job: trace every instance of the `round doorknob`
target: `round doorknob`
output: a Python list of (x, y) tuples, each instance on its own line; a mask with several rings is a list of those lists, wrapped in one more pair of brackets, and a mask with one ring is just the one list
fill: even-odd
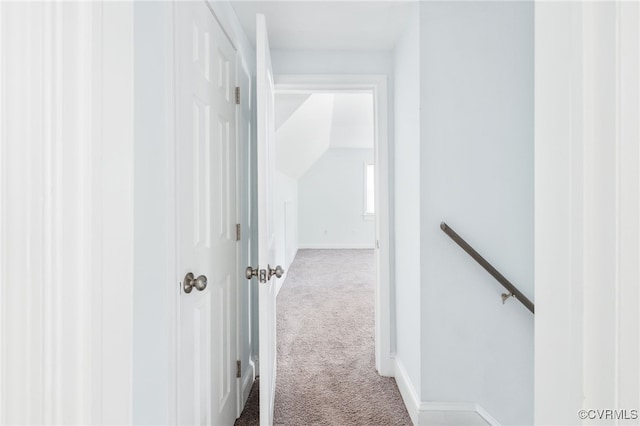
[(207, 286), (207, 276), (201, 275), (195, 278), (193, 273), (190, 272), (185, 275), (183, 282), (183, 289), (186, 294), (190, 293), (194, 287), (199, 291), (203, 291)]
[(250, 266), (248, 266), (245, 270), (245, 275), (246, 279), (250, 280), (254, 277), (258, 275), (258, 270), (257, 268), (253, 268)]
[(284, 273), (284, 269), (279, 265), (277, 265), (274, 269), (269, 266), (268, 265), (269, 273), (269, 280), (274, 274), (277, 278), (281, 278), (282, 277)]

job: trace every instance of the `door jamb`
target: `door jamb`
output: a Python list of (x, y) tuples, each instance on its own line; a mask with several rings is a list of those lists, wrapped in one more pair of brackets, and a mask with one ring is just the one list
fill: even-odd
[(176, 96), (176, 61), (175, 43), (176, 33), (176, 4), (172, 3), (165, 14), (167, 32), (165, 34), (165, 85), (167, 89), (165, 93), (167, 107), (165, 120), (168, 137), (166, 148), (167, 196), (167, 257), (168, 261), (166, 267), (167, 279), (168, 313), (169, 322), (167, 331), (168, 337), (168, 377), (168, 401), (167, 414), (169, 421), (173, 424), (177, 424), (178, 414), (178, 389), (179, 337), (178, 333), (180, 314), (180, 280), (178, 267), (179, 263), (177, 244), (178, 240), (178, 220), (176, 208), (178, 196), (177, 189), (177, 149), (176, 118), (177, 111)]
[(376, 181), (376, 286), (375, 309), (375, 358), (376, 368), (381, 376), (394, 376), (391, 348), (392, 334), (391, 325), (391, 293), (390, 286), (391, 270), (390, 229), (389, 140), (387, 76), (378, 74), (363, 75), (275, 75), (275, 93), (296, 93), (348, 91), (359, 92), (365, 91), (374, 93), (374, 157)]

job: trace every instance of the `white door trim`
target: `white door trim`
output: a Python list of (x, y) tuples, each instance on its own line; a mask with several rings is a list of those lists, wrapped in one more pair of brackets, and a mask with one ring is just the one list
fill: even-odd
[(538, 306), (535, 323), (535, 424), (588, 424), (598, 408), (605, 407), (626, 419), (637, 406), (640, 396), (638, 359), (640, 355), (640, 317), (637, 307), (640, 300), (638, 259), (640, 255), (640, 166), (639, 134), (640, 88), (638, 77), (640, 66), (640, 6), (635, 2), (535, 2), (535, 293)]
[(0, 4), (0, 230), (0, 380), (0, 424), (132, 424), (132, 405), (133, 245), (133, 156), (133, 9), (131, 3), (4, 3)]
[(379, 242), (379, 248), (376, 252), (377, 266), (375, 313), (375, 348), (376, 368), (382, 376), (394, 376), (394, 367), (391, 351), (391, 302), (390, 279), (390, 236), (389, 153), (387, 76), (376, 74), (368, 75), (275, 75), (276, 93), (296, 93), (348, 91), (359, 92), (365, 91), (374, 93), (375, 128), (374, 133), (374, 156), (377, 174), (376, 197), (376, 237)]

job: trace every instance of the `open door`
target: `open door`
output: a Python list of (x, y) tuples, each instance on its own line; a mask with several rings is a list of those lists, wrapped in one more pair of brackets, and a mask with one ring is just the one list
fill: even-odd
[(259, 281), (259, 349), (260, 383), (260, 426), (273, 425), (274, 402), (276, 377), (276, 281), (273, 277), (280, 278), (284, 271), (280, 266), (273, 267), (275, 258), (273, 215), (273, 175), (275, 168), (275, 131), (274, 108), (274, 83), (265, 18), (259, 13), (256, 17), (256, 31), (257, 77), (256, 81), (257, 99), (257, 148), (258, 164), (257, 168), (258, 192), (257, 208), (258, 212), (258, 266), (254, 268), (248, 267), (246, 271), (247, 278), (257, 277)]

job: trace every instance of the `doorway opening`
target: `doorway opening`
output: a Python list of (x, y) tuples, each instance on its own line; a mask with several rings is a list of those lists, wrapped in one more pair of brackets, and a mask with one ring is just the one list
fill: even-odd
[[(300, 316), (292, 322), (317, 329), (308, 331), (310, 340), (319, 329), (331, 330), (341, 324), (333, 320), (343, 308), (363, 317), (368, 315), (368, 346), (370, 351), (373, 336), (375, 354), (369, 361), (370, 380), (383, 382), (394, 373), (391, 361), (391, 305), (389, 285), (389, 189), (386, 76), (372, 75), (350, 76), (275, 76), (275, 126), (277, 134), (276, 171), (274, 178), (275, 200), (270, 209), (275, 219), (276, 237), (276, 261), (286, 270), (285, 291), (278, 296), (279, 331), (283, 312), (293, 305), (289, 292), (294, 287), (321, 302), (324, 297), (350, 297), (368, 298), (368, 310), (340, 302), (328, 309), (336, 314), (319, 313), (315, 316), (322, 319), (313, 323), (310, 312), (301, 313), (296, 305), (288, 314)], [(366, 284), (361, 288), (340, 286), (341, 278), (351, 276)], [(286, 363), (278, 362), (278, 382), (285, 379)], [(300, 347), (298, 341), (307, 338), (305, 330), (289, 347)], [(313, 350), (329, 352), (338, 350), (325, 344)], [(284, 333), (278, 335), (279, 349), (281, 340), (291, 338)], [(290, 391), (297, 387), (289, 382), (283, 389)], [(344, 383), (357, 381), (345, 374)], [(308, 366), (313, 360), (306, 356), (303, 362)], [(324, 387), (331, 388), (336, 384), (327, 382)], [(338, 347), (358, 345), (337, 343)], [(306, 289), (299, 284), (308, 285), (310, 280), (314, 282)]]
[[(393, 376), (394, 372), (391, 360), (391, 311), (389, 215), (388, 122), (387, 113), (388, 105), (386, 76), (382, 75), (288, 75), (275, 77), (276, 97), (289, 97), (289, 102), (283, 109), (295, 110), (301, 107), (295, 104), (306, 97), (305, 105), (315, 95), (314, 104), (319, 108), (324, 104), (335, 104), (337, 96), (339, 109), (349, 109), (358, 103), (362, 106), (369, 102), (371, 129), (371, 157), (365, 161), (365, 152), (351, 153), (354, 158), (348, 162), (355, 168), (360, 155), (357, 173), (360, 178), (359, 195), (359, 227), (342, 227), (348, 235), (337, 235), (338, 239), (333, 241), (333, 248), (340, 248), (335, 242), (343, 240), (343, 248), (369, 248), (373, 250), (375, 273), (375, 298), (374, 302), (375, 320), (375, 363), (377, 372), (383, 376)], [(286, 225), (289, 229), (283, 233), (289, 240), (289, 245), (283, 243), (284, 261), (292, 261), (291, 253), (295, 253), (295, 244), (291, 245), (292, 241), (306, 244), (308, 248), (330, 248), (322, 243), (328, 241), (330, 229), (310, 223), (309, 235), (299, 235), (303, 232), (299, 221), (304, 213), (298, 204), (297, 218), (294, 203), (302, 200), (292, 198), (290, 203), (283, 202), (283, 220), (286, 216), (293, 224)], [(298, 173), (305, 165), (313, 161), (313, 155), (318, 156), (318, 151), (335, 149), (339, 157), (340, 144), (357, 144), (357, 142), (347, 142), (349, 125), (345, 125), (344, 137), (337, 137), (336, 146), (331, 148), (331, 122), (336, 116), (332, 113), (327, 128), (329, 136), (323, 144), (315, 142), (311, 155), (293, 157), (294, 162), (299, 169), (294, 171)], [(365, 239), (367, 226), (373, 229), (373, 237), (368, 244), (359, 242), (360, 232)], [(372, 189), (366, 182), (373, 171), (373, 201), (368, 195)], [(306, 129), (306, 136), (319, 138), (317, 129)], [(318, 186), (318, 179), (314, 182), (303, 182), (303, 188)], [(359, 119), (365, 122), (367, 113), (365, 110), (359, 118), (348, 116), (347, 120)], [(304, 208), (314, 209), (314, 202)], [(300, 146), (307, 141), (297, 141)], [(340, 227), (336, 227), (336, 232), (340, 232)], [(335, 108), (328, 108), (333, 113)]]
[(369, 249), (372, 257), (375, 246), (375, 171), (373, 93), (369, 91), (341, 91), (316, 93), (278, 93), (275, 97), (276, 136), (277, 142), (275, 172), (275, 208), (277, 262), (288, 269), (298, 249)]

